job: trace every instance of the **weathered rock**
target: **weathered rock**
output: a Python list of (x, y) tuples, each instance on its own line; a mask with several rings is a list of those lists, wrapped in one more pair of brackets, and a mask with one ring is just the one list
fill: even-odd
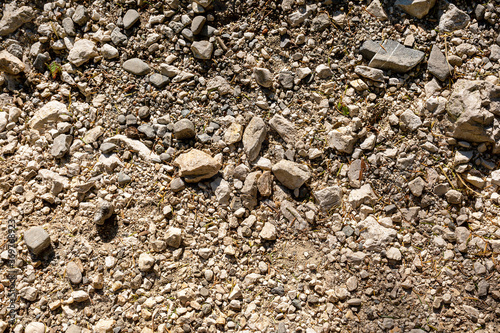
[(414, 131), (422, 125), (422, 123), (421, 119), (410, 110), (409, 109), (402, 113), (400, 117), (401, 125), (402, 129), (410, 131)]
[(53, 157), (57, 158), (61, 158), (65, 156), (69, 150), (70, 147), (73, 139), (71, 135), (60, 134), (55, 138), (50, 152)]
[(273, 176), (271, 171), (264, 171), (259, 179), (258, 178), (257, 184), (258, 190), (261, 196), (265, 197), (269, 197), (272, 193), (272, 190)]
[(0, 132), (3, 132), (5, 129), (8, 123), (8, 113), (6, 112), (0, 112)]
[(0, 36), (6, 36), (14, 32), (24, 24), (32, 21), (35, 17), (35, 11), (31, 7), (27, 6), (17, 7), (15, 2), (9, 2), (11, 3), (6, 3), (3, 11), (3, 15), (0, 21)]
[(396, 230), (389, 228), (384, 227), (378, 223), (376, 219), (372, 216), (368, 216), (365, 220), (361, 221), (358, 225), (360, 231), (360, 235), (364, 241), (362, 243), (365, 249), (370, 250), (381, 250), (385, 245), (394, 240), (397, 234)]
[(322, 79), (326, 79), (330, 78), (333, 74), (333, 73), (329, 66), (325, 64), (321, 64), (317, 66), (315, 70), (318, 77), (318, 78)]
[(33, 227), (26, 231), (23, 236), (24, 237), (24, 241), (26, 245), (30, 251), (37, 255), (41, 254), (43, 251), (49, 247), (51, 243), (50, 236), (44, 228), (37, 226), (38, 227)]
[(78, 5), (73, 15), (72, 14), (72, 19), (76, 24), (80, 25), (84, 25), (89, 19), (88, 15), (87, 14), (87, 9), (82, 5)]
[(352, 131), (350, 127), (341, 127), (334, 129), (328, 133), (327, 142), (327, 146), (335, 149), (340, 152), (351, 154), (354, 148), (354, 144), (356, 143), (357, 139)]
[(305, 165), (297, 163), (287, 160), (281, 160), (276, 164), (272, 167), (272, 171), (275, 177), (286, 187), (292, 190), (299, 188), (306, 182), (310, 179), (311, 175), (309, 168)]
[(230, 84), (226, 79), (219, 75), (207, 81), (207, 89), (208, 91), (212, 91), (216, 90), (218, 91), (220, 95), (226, 95), (232, 93), (233, 91)]
[(331, 186), (318, 191), (313, 191), (313, 195), (315, 199), (319, 205), (322, 210), (328, 211), (333, 208), (342, 204), (342, 192), (340, 188), (336, 186)]
[(391, 247), (386, 253), (387, 259), (390, 260), (395, 261), (399, 261), (402, 259), (402, 255), (399, 249), (394, 247)]
[(266, 222), (263, 227), (259, 235), (262, 239), (267, 240), (275, 240), (277, 235), (276, 227), (271, 223), (270, 222)]
[(218, 178), (210, 184), (212, 189), (214, 192), (218, 203), (222, 205), (228, 205), (229, 203), (231, 192), (231, 188), (229, 182), (228, 182), (222, 178)]
[(184, 178), (186, 182), (190, 183), (197, 182), (204, 179), (210, 178), (216, 174), (221, 169), (221, 164), (216, 160), (206, 153), (196, 149), (194, 149), (186, 153), (183, 153), (174, 160), (173, 164), (180, 168), (180, 176)]
[(213, 51), (214, 47), (212, 43), (208, 41), (198, 41), (192, 43), (191, 48), (194, 57), (198, 59), (204, 60), (208, 60), (211, 58)]
[(425, 55), (423, 52), (406, 47), (395, 41), (388, 39), (383, 42), (381, 46), (379, 46), (375, 54), (371, 60), (368, 66), (385, 70), (391, 70), (400, 73), (405, 73), (409, 71), (422, 61)]
[(136, 58), (132, 58), (124, 62), (122, 66), (128, 72), (137, 75), (145, 75), (149, 73), (150, 69), (149, 65), (140, 59)]
[(191, 30), (194, 35), (197, 35), (201, 32), (206, 21), (206, 18), (203, 16), (197, 16), (193, 18), (191, 25)]
[(293, 223), (293, 227), (298, 230), (305, 230), (310, 226), (307, 222), (294, 207), (294, 206), (290, 201), (286, 200), (285, 200), (281, 202), (280, 211), (283, 216), (291, 223)]
[(451, 72), (451, 67), (446, 59), (445, 55), (441, 51), (436, 45), (433, 45), (428, 61), (428, 71), (432, 74), (437, 78), (442, 81), (446, 80), (449, 76)]
[(101, 47), (100, 51), (102, 56), (106, 59), (113, 59), (118, 57), (119, 56), (119, 52), (116, 48), (109, 44), (105, 44)]
[(365, 66), (356, 66), (355, 69), (355, 73), (361, 76), (377, 82), (384, 82), (385, 80), (384, 72), (382, 70)]
[(113, 215), (114, 211), (114, 205), (110, 202), (106, 200), (100, 200), (97, 205), (97, 208), (94, 217), (94, 223), (98, 225), (103, 225), (105, 221), (111, 217)]
[(147, 253), (141, 253), (139, 257), (138, 262), (139, 270), (145, 272), (150, 270), (153, 268), (155, 261), (154, 257)]
[(2, 50), (1, 52), (0, 50), (0, 72), (4, 72), (8, 74), (15, 75), (17, 75), (25, 71), (25, 64), (18, 58), (10, 53), (6, 50)]
[(278, 76), (278, 80), (281, 86), (286, 89), (292, 89), (294, 85), (294, 76), (293, 72), (289, 71), (281, 71)]
[(94, 333), (109, 333), (113, 332), (113, 329), (116, 323), (114, 319), (100, 319), (94, 327), (93, 332)]
[(272, 73), (268, 70), (269, 69), (256, 67), (253, 71), (253, 76), (256, 81), (259, 85), (263, 87), (268, 88), (272, 87), (273, 83)]
[(419, 197), (422, 195), (425, 186), (425, 182), (421, 177), (417, 177), (408, 184), (409, 188), (411, 192), (414, 196)]
[(288, 120), (282, 116), (277, 113), (269, 122), (270, 126), (277, 132), (286, 143), (294, 145), (298, 141), (298, 136), (297, 131), (293, 123)]
[(71, 261), (67, 264), (66, 269), (66, 274), (71, 283), (75, 284), (79, 284), (82, 280), (82, 272), (79, 267), (74, 261)]
[(267, 133), (267, 128), (265, 123), (263, 119), (259, 117), (253, 117), (245, 129), (243, 136), (243, 147), (249, 161), (251, 162), (255, 160), (258, 156), (261, 149), (262, 144), (266, 137)]
[(194, 137), (196, 135), (194, 123), (188, 119), (185, 118), (178, 121), (174, 124), (174, 128), (173, 130), (175, 138), (182, 140), (183, 139), (190, 139)]
[(445, 195), (447, 201), (451, 204), (460, 204), (462, 200), (462, 193), (458, 191), (454, 190), (449, 190)]
[(178, 228), (172, 227), (166, 232), (164, 237), (166, 242), (168, 246), (176, 248), (180, 247), (182, 239), (182, 230)]
[(73, 291), (71, 294), (71, 296), (75, 302), (79, 303), (87, 301), (89, 298), (89, 294), (86, 292), (82, 290), (77, 290), (79, 291)]
[(394, 4), (398, 7), (410, 15), (417, 18), (422, 19), (426, 15), (427, 15), (430, 10), (435, 4), (437, 0), (399, 0)]
[(251, 211), (257, 204), (257, 191), (258, 193), (257, 182), (261, 175), (261, 171), (256, 171), (248, 174), (245, 180), (243, 188), (241, 190), (241, 198), (243, 206)]
[(380, 20), (386, 20), (388, 19), (387, 15), (384, 10), (381, 3), (380, 4), (380, 0), (373, 0), (370, 4), (366, 9), (366, 11), (374, 16)]
[(226, 131), (224, 135), (224, 140), (228, 146), (229, 145), (234, 144), (240, 141), (241, 141), (243, 130), (243, 126), (237, 122), (233, 122)]
[(441, 16), (439, 23), (439, 30), (442, 32), (450, 32), (464, 28), (470, 22), (470, 18), (468, 14), (463, 11), (459, 9), (454, 5), (450, 4), (447, 11)]
[(357, 159), (353, 161), (352, 161), (348, 171), (349, 184), (354, 188), (358, 188), (361, 186), (361, 182), (363, 178), (364, 166), (363, 168), (364, 162), (362, 159)]
[(500, 137), (500, 122), (494, 115), (500, 116), (500, 87), (492, 84), (486, 81), (473, 81), (461, 79), (454, 84), (452, 93), (445, 108), (452, 123), (452, 136), (457, 139), (464, 140), (471, 142), (496, 142)]
[(129, 9), (125, 14), (123, 18), (123, 21), (124, 29), (128, 29), (132, 27), (139, 19), (140, 18), (140, 14), (135, 10), (133, 9)]
[(70, 51), (68, 57), (68, 61), (78, 67), (82, 65), (98, 55), (97, 49), (95, 43), (89, 40), (85, 39), (81, 39), (76, 41), (73, 47)]
[(350, 194), (349, 193), (348, 201), (351, 205), (352, 207), (357, 208), (362, 204), (370, 205), (374, 203), (377, 198), (370, 184), (365, 184), (358, 189), (352, 190)]
[(291, 25), (292, 27), (296, 27), (303, 23), (313, 12), (316, 7), (317, 6), (307, 6), (303, 7), (300, 7), (294, 12), (288, 16), (288, 21)]
[(130, 151), (137, 152), (140, 157), (146, 161), (159, 160), (159, 156), (152, 152), (145, 144), (138, 140), (134, 140), (129, 138), (124, 135), (116, 135), (112, 137), (105, 140), (104, 142), (107, 143), (124, 144)]
[(25, 328), (24, 332), (27, 333), (45, 333), (46, 329), (45, 324), (41, 322), (30, 322)]

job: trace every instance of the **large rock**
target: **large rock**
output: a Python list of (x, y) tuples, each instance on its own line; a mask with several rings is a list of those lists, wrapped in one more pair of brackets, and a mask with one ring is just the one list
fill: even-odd
[(25, 66), (23, 62), (18, 58), (7, 51), (6, 50), (2, 50), (1, 52), (0, 50), (0, 72), (4, 72), (8, 74), (14, 75), (18, 75), (19, 74), (25, 70)]
[(369, 64), (370, 67), (378, 68), (384, 70), (391, 70), (400, 73), (406, 73), (423, 60), (425, 54), (423, 52), (406, 47), (395, 41), (388, 39), (381, 44), (374, 55)]
[(6, 36), (16, 31), (20, 27), (24, 24), (33, 20), (35, 16), (35, 12), (32, 8), (27, 6), (23, 6), (19, 8), (16, 7), (15, 1), (8, 3), (4, 7), (2, 19), (0, 21), (0, 36)]
[(200, 180), (210, 178), (216, 174), (221, 169), (221, 164), (216, 160), (206, 153), (196, 149), (190, 151), (182, 154), (175, 159), (173, 163), (180, 168), (180, 176), (185, 178), (185, 181), (190, 183), (199, 182)]
[(277, 113), (269, 122), (270, 126), (277, 132), (286, 143), (294, 145), (298, 141), (298, 136), (297, 131), (293, 123), (288, 120), (282, 116)]
[(272, 87), (273, 83), (272, 73), (268, 70), (269, 69), (256, 67), (253, 71), (253, 75), (256, 81), (259, 85), (263, 87), (268, 88)]
[(454, 5), (450, 4), (447, 11), (441, 16), (439, 24), (439, 28), (440, 32), (450, 32), (464, 28), (470, 22), (470, 18), (468, 14), (463, 11), (459, 9)]
[(208, 60), (211, 58), (213, 51), (214, 48), (212, 43), (208, 41), (197, 41), (192, 43), (191, 48), (194, 57), (198, 59), (204, 60)]
[(368, 250), (380, 251), (382, 249), (390, 242), (394, 240), (397, 234), (396, 230), (389, 228), (384, 227), (380, 224), (377, 221), (373, 216), (368, 216), (365, 220), (361, 221), (358, 225), (358, 229), (360, 230), (360, 237), (364, 240), (360, 243)]
[(70, 51), (68, 57), (68, 61), (78, 67), (89, 61), (91, 59), (98, 55), (98, 52), (95, 43), (89, 40), (85, 39), (81, 39), (76, 41), (73, 47)]
[(473, 142), (488, 142), (495, 143), (500, 137), (500, 123), (498, 117), (500, 117), (500, 86), (496, 86), (486, 81), (477, 80), (473, 81), (460, 79), (454, 84), (452, 93), (446, 106), (449, 119), (452, 123), (452, 136), (457, 139)]
[(250, 122), (247, 126), (244, 132), (243, 137), (243, 147), (249, 161), (253, 161), (258, 157), (262, 144), (266, 137), (267, 133), (267, 128), (265, 123), (263, 119), (259, 117), (253, 117)]
[(123, 68), (128, 72), (137, 75), (145, 75), (149, 73), (150, 69), (149, 65), (140, 59), (136, 58), (133, 58), (128, 60), (123, 63)]
[(49, 235), (45, 229), (39, 226), (31, 228), (24, 233), (24, 241), (26, 245), (30, 251), (37, 255), (41, 254), (42, 252), (50, 246), (51, 241)]
[(435, 4), (437, 0), (399, 0), (394, 4), (410, 15), (417, 18), (422, 19), (426, 15), (427, 15), (430, 10)]
[(38, 131), (42, 133), (50, 125), (60, 120), (60, 116), (67, 113), (67, 109), (66, 105), (60, 102), (56, 101), (50, 101), (37, 111), (34, 116), (29, 122), (29, 126), (33, 129)]
[(451, 67), (448, 62), (445, 56), (441, 51), (437, 45), (433, 45), (428, 61), (428, 71), (432, 74), (437, 78), (442, 81), (446, 80), (450, 74), (451, 70)]
[(272, 171), (276, 178), (286, 187), (292, 190), (294, 190), (301, 187), (304, 183), (310, 179), (311, 175), (309, 168), (305, 165), (286, 160), (283, 159), (276, 164), (272, 167)]

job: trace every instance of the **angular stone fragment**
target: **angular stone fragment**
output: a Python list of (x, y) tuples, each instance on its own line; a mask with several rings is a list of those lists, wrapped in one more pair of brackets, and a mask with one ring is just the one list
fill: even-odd
[(3, 15), (0, 21), (0, 36), (6, 36), (16, 31), (20, 27), (24, 24), (29, 22), (35, 18), (35, 12), (32, 8), (28, 6), (24, 6), (17, 8), (16, 2), (6, 2), (5, 6), (3, 10)]
[(24, 332), (27, 333), (45, 333), (46, 329), (45, 324), (41, 322), (31, 322), (27, 325), (26, 326)]
[(168, 246), (176, 248), (180, 247), (182, 239), (182, 230), (178, 228), (172, 227), (166, 232), (164, 237), (166, 242)]
[(75, 284), (79, 284), (82, 280), (82, 273), (79, 267), (74, 261), (71, 261), (67, 264), (66, 269), (66, 275), (71, 282), (71, 283)]
[(406, 110), (405, 112), (401, 114), (400, 118), (401, 124), (402, 129), (412, 131), (414, 131), (422, 125), (422, 123), (421, 119), (410, 110)]
[(350, 127), (340, 127), (335, 129), (334, 129), (328, 133), (327, 142), (327, 146), (335, 149), (340, 152), (350, 154), (354, 151), (354, 144), (356, 143), (357, 139), (352, 131)]
[(60, 135), (55, 138), (50, 152), (52, 156), (56, 158), (60, 158), (64, 157), (69, 150), (70, 147), (73, 139), (71, 135), (60, 134)]
[(113, 332), (113, 329), (116, 323), (114, 319), (100, 319), (94, 327), (93, 332), (94, 333), (109, 333)]
[(206, 153), (196, 149), (194, 149), (186, 153), (183, 153), (174, 160), (173, 164), (180, 168), (180, 176), (184, 177), (185, 181), (189, 183), (198, 182), (203, 179), (211, 178), (213, 176), (220, 170), (221, 164), (216, 160)]
[(428, 61), (428, 71), (432, 74), (437, 78), (442, 81), (446, 80), (450, 74), (451, 70), (451, 67), (446, 59), (445, 55), (441, 51), (436, 45), (433, 45)]
[(406, 47), (395, 41), (387, 39), (383, 43), (371, 60), (368, 66), (385, 70), (391, 70), (400, 73), (405, 73), (409, 71), (422, 61), (425, 55), (423, 52)]
[(353, 189), (349, 195), (348, 200), (352, 207), (357, 208), (362, 204), (370, 205), (374, 203), (377, 197), (376, 196), (370, 184), (366, 184), (362, 186), (361, 187), (361, 188), (354, 190)]
[(313, 195), (322, 210), (328, 211), (333, 208), (342, 204), (342, 193), (341, 189), (337, 186), (331, 186), (318, 191), (313, 191)]
[(68, 61), (78, 67), (89, 61), (91, 59), (98, 55), (98, 52), (95, 43), (89, 40), (85, 39), (80, 39), (74, 43), (73, 47), (70, 51), (68, 57)]
[(272, 193), (272, 188), (273, 176), (271, 171), (264, 171), (259, 179), (258, 178), (257, 184), (258, 190), (261, 196), (265, 197), (269, 197)]
[(45, 230), (44, 228), (37, 226), (38, 227), (33, 227), (26, 231), (23, 236), (24, 237), (24, 241), (26, 245), (30, 251), (37, 255), (41, 254), (43, 251), (49, 247), (51, 242), (49, 234)]
[(309, 168), (305, 165), (297, 163), (287, 160), (283, 159), (276, 164), (272, 167), (272, 171), (276, 178), (286, 187), (292, 190), (294, 190), (301, 187), (304, 183), (310, 179), (311, 175)]
[(370, 250), (381, 250), (385, 245), (394, 240), (397, 234), (396, 230), (389, 228), (384, 227), (378, 223), (376, 219), (372, 216), (368, 216), (365, 220), (361, 221), (358, 225), (360, 231), (360, 235), (364, 241), (362, 243), (365, 249)]
[(140, 157), (146, 161), (159, 160), (159, 156), (152, 152), (145, 144), (138, 140), (134, 140), (129, 138), (124, 135), (116, 135), (112, 137), (105, 140), (105, 143), (124, 144), (130, 151), (137, 152)]
[(141, 253), (139, 257), (138, 262), (139, 270), (145, 272), (151, 270), (154, 265), (155, 261), (154, 257), (153, 257), (148, 253)]
[(470, 22), (470, 18), (468, 14), (463, 11), (459, 9), (454, 5), (450, 4), (447, 11), (441, 16), (439, 23), (439, 28), (440, 32), (450, 32), (464, 28)]
[(298, 136), (297, 131), (293, 123), (288, 120), (282, 116), (277, 114), (268, 122), (271, 126), (281, 137), (286, 143), (294, 145), (298, 140)]
[(229, 145), (234, 144), (240, 141), (242, 137), (243, 130), (243, 126), (237, 122), (233, 122), (226, 131), (224, 135), (224, 140), (228, 146)]
[(4, 72), (8, 74), (14, 75), (18, 75), (19, 74), (25, 70), (25, 64), (18, 58), (10, 53), (6, 50), (2, 50), (1, 52), (0, 50), (0, 72)]
[(52, 124), (58, 121), (60, 116), (67, 113), (67, 109), (66, 105), (60, 102), (56, 101), (50, 101), (37, 111), (34, 116), (29, 122), (29, 126), (33, 129), (43, 133), (46, 127), (50, 124)]
[(114, 205), (110, 202), (106, 200), (100, 200), (97, 205), (97, 208), (94, 217), (94, 223), (98, 225), (103, 225), (106, 220), (111, 217), (114, 212)]
[(191, 49), (195, 58), (203, 60), (208, 60), (211, 58), (213, 51), (214, 47), (212, 43), (208, 41), (196, 41), (198, 42), (193, 42), (191, 46)]
[(313, 12), (316, 7), (316, 6), (307, 6), (303, 7), (300, 7), (294, 12), (288, 16), (288, 21), (291, 25), (292, 27), (296, 27), (303, 23)]
[(270, 222), (266, 222), (259, 235), (262, 239), (267, 240), (275, 240), (277, 235), (276, 227), (271, 223)]
[(426, 15), (427, 15), (430, 10), (435, 4), (437, 0), (399, 0), (394, 4), (398, 7), (410, 15), (417, 18), (422, 19)]
[(175, 138), (180, 139), (188, 139), (192, 138), (196, 135), (194, 123), (188, 119), (185, 118), (178, 121), (174, 124), (174, 134)]
[(262, 118), (256, 116), (251, 119), (244, 132), (243, 137), (243, 147), (249, 161), (252, 162), (258, 157), (262, 144), (266, 137), (267, 133), (267, 128), (265, 123)]
[(305, 230), (307, 229), (309, 225), (307, 222), (294, 207), (294, 205), (289, 201), (285, 200), (281, 202), (280, 211), (283, 216), (291, 223), (293, 223), (293, 227), (298, 230)]
[(261, 175), (261, 171), (256, 171), (248, 174), (245, 180), (243, 188), (241, 190), (241, 198), (243, 206), (251, 211), (257, 204), (257, 191), (258, 193), (257, 182)]
[(498, 119), (495, 115), (500, 116), (500, 86), (496, 86), (486, 81), (475, 81), (460, 79), (454, 84), (452, 93), (446, 105), (446, 109), (449, 119), (453, 124), (451, 130), (454, 138), (471, 142), (497, 142), (500, 137), (500, 123)]
[(373, 0), (370, 4), (366, 9), (366, 11), (374, 16), (380, 20), (386, 20), (388, 19), (387, 15), (384, 10), (381, 3), (380, 4), (380, 0)]
[(365, 66), (356, 66), (355, 69), (355, 73), (361, 76), (377, 82), (384, 82), (385, 80), (384, 72), (382, 70)]

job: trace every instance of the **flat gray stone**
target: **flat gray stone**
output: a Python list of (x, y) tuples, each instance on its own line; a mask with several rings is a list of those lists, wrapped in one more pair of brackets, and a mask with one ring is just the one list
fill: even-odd
[(38, 227), (33, 227), (24, 233), (24, 241), (26, 245), (30, 251), (37, 255), (41, 254), (43, 251), (49, 247), (51, 242), (50, 240), (50, 236), (44, 228), (37, 226)]
[(272, 167), (272, 171), (275, 177), (286, 187), (292, 190), (294, 190), (301, 187), (304, 183), (310, 179), (311, 175), (309, 168), (305, 165), (286, 160), (283, 159), (276, 164)]
[(392, 40), (385, 40), (380, 48), (370, 61), (369, 66), (385, 70), (391, 70), (400, 73), (406, 73), (423, 60), (425, 54), (420, 51), (408, 48), (397, 42)]
[(278, 114), (276, 114), (269, 122), (270, 126), (277, 132), (286, 143), (294, 145), (298, 139), (298, 134), (296, 129), (293, 123), (288, 120), (284, 117)]
[(437, 46), (433, 45), (428, 61), (428, 71), (432, 74), (438, 79), (442, 81), (446, 80), (449, 76), (451, 71), (451, 67), (448, 63), (445, 56)]
[(272, 87), (273, 81), (272, 75), (270, 71), (268, 69), (264, 68), (255, 67), (253, 71), (253, 74), (254, 78), (259, 85), (263, 87), (268, 88)]
[(155, 73), (151, 75), (150, 79), (150, 83), (155, 87), (160, 89), (166, 86), (169, 81), (169, 77), (158, 73)]
[(355, 69), (355, 73), (361, 76), (377, 82), (384, 82), (385, 80), (384, 72), (382, 70), (366, 66), (356, 66)]
[(140, 59), (136, 58), (133, 58), (128, 60), (123, 63), (123, 68), (128, 72), (137, 75), (145, 75), (149, 73), (150, 69), (149, 65)]
[(313, 191), (313, 195), (315, 199), (319, 205), (323, 210), (328, 211), (336, 206), (339, 206), (342, 202), (342, 193), (341, 189), (337, 186), (331, 186), (318, 191)]
[(129, 29), (130, 28), (139, 20), (140, 16), (140, 15), (137, 11), (133, 9), (129, 9), (126, 13), (123, 18), (123, 24), (125, 29)]

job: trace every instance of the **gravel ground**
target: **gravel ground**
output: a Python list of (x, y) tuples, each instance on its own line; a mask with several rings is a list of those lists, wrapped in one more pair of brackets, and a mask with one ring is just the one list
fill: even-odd
[(167, 0), (152, 2), (141, 0), (60, 0), (53, 2), (19, 0), (0, 4), (0, 263), (0, 332), (103, 332), (308, 332), (475, 332), (500, 332), (500, 75), (500, 1), (388, 0), (359, 1)]

